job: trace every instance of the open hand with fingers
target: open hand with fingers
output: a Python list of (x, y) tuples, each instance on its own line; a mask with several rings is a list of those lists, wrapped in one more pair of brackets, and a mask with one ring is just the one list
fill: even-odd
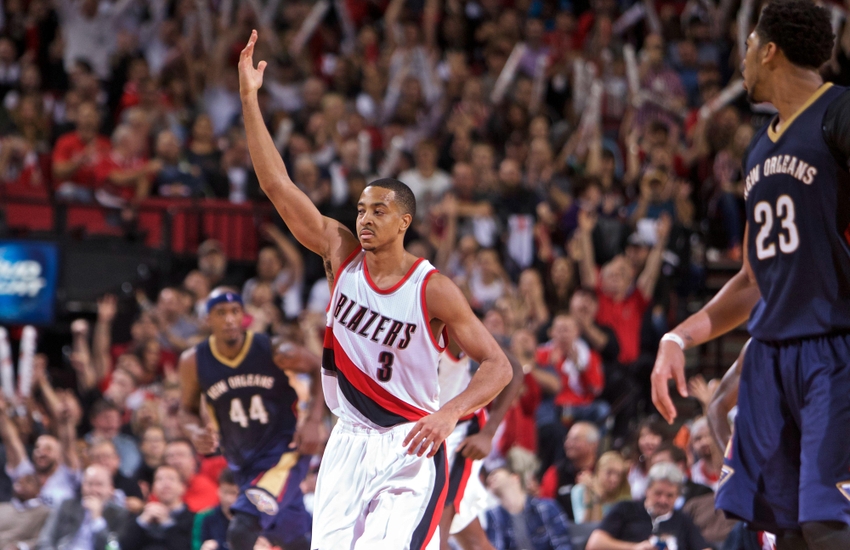
[(267, 65), (266, 61), (260, 61), (256, 68), (254, 66), (253, 56), (254, 48), (258, 38), (257, 30), (253, 30), (246, 47), (241, 52), (238, 66), (240, 89), (240, 95), (244, 98), (253, 93), (256, 93), (262, 85), (264, 72)]
[(457, 423), (457, 417), (446, 411), (440, 410), (417, 421), (402, 443), (408, 448), (408, 454), (415, 454), (419, 456), (433, 457), (448, 436), (454, 429)]
[(474, 460), (480, 460), (486, 458), (490, 453), (492, 449), (492, 437), (486, 434), (480, 433), (469, 436), (458, 446), (456, 452), (469, 459)]
[(675, 380), (677, 389), (683, 397), (688, 397), (688, 390), (685, 375), (685, 358), (684, 353), (680, 346), (674, 342), (662, 340), (659, 346), (659, 350), (651, 376), (652, 390), (652, 400), (661, 415), (671, 424), (677, 416), (677, 412), (670, 396), (668, 385), (670, 379)]

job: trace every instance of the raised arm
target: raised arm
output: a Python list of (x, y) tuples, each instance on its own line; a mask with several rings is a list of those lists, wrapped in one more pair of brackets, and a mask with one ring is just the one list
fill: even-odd
[(668, 422), (675, 420), (677, 413), (669, 396), (668, 380), (675, 379), (677, 388), (681, 395), (687, 396), (687, 386), (684, 373), (684, 350), (704, 343), (734, 329), (747, 320), (752, 309), (760, 298), (760, 292), (749, 267), (747, 259), (747, 240), (748, 228), (746, 228), (744, 242), (744, 264), (740, 272), (730, 279), (710, 302), (670, 332), (682, 340), (685, 346), (683, 350), (675, 341), (662, 339), (652, 374), (652, 393), (653, 403)]
[(62, 448), (63, 454), (63, 459), (65, 466), (72, 470), (77, 471), (81, 469), (81, 462), (77, 450), (77, 429), (82, 418), (82, 410), (79, 401), (71, 391), (65, 391), (60, 398), (62, 402), (62, 411), (57, 421), (56, 434)]
[(335, 220), (322, 216), (310, 199), (292, 181), (268, 131), (260, 109), (257, 92), (262, 85), (266, 62), (261, 60), (255, 69), (253, 59), (254, 46), (257, 40), (257, 32), (253, 31), (248, 43), (240, 55), (239, 67), (240, 93), (249, 152), (261, 187), (297, 240), (307, 248), (323, 257), (326, 263), (330, 262), (333, 271), (360, 244), (347, 228)]
[(92, 365), (94, 368), (98, 382), (102, 380), (111, 369), (111, 357), (110, 353), (111, 343), (112, 324), (117, 311), (117, 296), (108, 294), (98, 300), (97, 310), (98, 316), (93, 330), (92, 353)]
[(663, 261), (663, 254), (666, 248), (671, 228), (672, 222), (671, 218), (666, 214), (657, 220), (656, 231), (656, 241), (649, 254), (645, 263), (645, 266), (638, 278), (636, 284), (637, 288), (647, 300), (651, 300), (653, 296)]
[(512, 369), (502, 349), (473, 312), (459, 288), (445, 276), (437, 274), (428, 279), (425, 293), (427, 308), (432, 318), (443, 323), (464, 352), (480, 365), (466, 389), (441, 407), (439, 411), (418, 421), (404, 441), (409, 453), (416, 453), (421, 456), (430, 449), (427, 456), (432, 457), (454, 428), (459, 418), (476, 411), (491, 402), (510, 381)]
[(58, 422), (62, 412), (62, 402), (49, 381), (47, 374), (48, 361), (46, 355), (42, 354), (36, 354), (34, 361), (33, 379), (34, 389), (37, 387), (40, 392), (48, 414), (54, 422)]
[(291, 241), (273, 224), (267, 224), (262, 228), (265, 234), (275, 245), (286, 260), (287, 265), (291, 267), (293, 271), (293, 281), (299, 281), (302, 279), (304, 270), (304, 262), (301, 254)]
[(97, 381), (97, 377), (92, 362), (92, 358), (90, 348), (88, 343), (89, 323), (83, 319), (77, 319), (71, 323), (72, 341), (72, 349), (71, 364), (75, 371), (77, 380), (78, 389), (81, 395), (86, 393), (96, 385)]
[(577, 239), (580, 252), (580, 257), (578, 262), (579, 274), (581, 285), (588, 288), (595, 289), (597, 284), (597, 273), (594, 249), (592, 240), (592, 236), (597, 220), (597, 214), (581, 210), (578, 213), (578, 225), (575, 238)]
[(447, 271), (449, 259), (457, 243), (458, 225), (458, 202), (454, 195), (448, 194), (443, 198), (441, 205), (443, 213), (445, 217), (445, 227), (438, 246), (435, 259), (435, 264), (438, 269), (444, 272)]
[(10, 405), (3, 396), (0, 396), (0, 440), (4, 445), (6, 452), (6, 468), (13, 471), (20, 463), (26, 459), (26, 451), (17, 429), (9, 415)]

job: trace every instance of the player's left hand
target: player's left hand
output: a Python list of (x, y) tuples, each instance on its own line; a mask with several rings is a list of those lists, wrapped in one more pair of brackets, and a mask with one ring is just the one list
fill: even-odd
[(297, 449), (301, 455), (319, 455), (328, 438), (328, 431), (323, 421), (319, 420), (312, 420), (308, 419), (297, 429), (289, 448)]
[(407, 454), (415, 454), (421, 458), (428, 451), (427, 457), (430, 458), (434, 456), (446, 438), (454, 430), (458, 419), (450, 413), (440, 410), (417, 421), (404, 440), (402, 444), (408, 448)]
[(456, 452), (460, 453), (466, 458), (473, 460), (479, 460), (483, 459), (489, 455), (492, 449), (492, 438), (486, 434), (478, 433), (467, 437), (462, 441), (458, 447)]

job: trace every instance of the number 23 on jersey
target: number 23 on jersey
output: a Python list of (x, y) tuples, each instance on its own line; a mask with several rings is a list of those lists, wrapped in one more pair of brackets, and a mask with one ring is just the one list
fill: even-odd
[(759, 260), (763, 260), (777, 256), (777, 243), (770, 239), (774, 221), (774, 210), (776, 219), (780, 224), (780, 230), (778, 234), (778, 247), (781, 252), (787, 254), (793, 253), (798, 248), (800, 240), (795, 220), (795, 205), (790, 196), (783, 194), (777, 198), (775, 209), (768, 201), (760, 201), (755, 205), (753, 214), (755, 222), (761, 225), (756, 238), (756, 255)]

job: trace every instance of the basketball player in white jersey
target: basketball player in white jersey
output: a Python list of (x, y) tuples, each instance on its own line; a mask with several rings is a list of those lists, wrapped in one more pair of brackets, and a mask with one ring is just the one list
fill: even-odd
[[(511, 379), (511, 366), (498, 344), (472, 312), (461, 291), (427, 262), (404, 251), (403, 237), (415, 216), (415, 200), (409, 188), (398, 180), (382, 179), (367, 185), (358, 202), (357, 229), (359, 240), (341, 223), (322, 216), (307, 196), (294, 185), (265, 125), (257, 100), (266, 64), (253, 65), (253, 51), (258, 34), (254, 31), (239, 60), (240, 92), (249, 150), (260, 185), (298, 241), (323, 258), (332, 288), (323, 361), (323, 389), (327, 406), (340, 419), (330, 436), (316, 482), (312, 550), (365, 549), (438, 549), (439, 537), (435, 537), (447, 490), (447, 463), (444, 441), (461, 418), (487, 405)], [(437, 363), (446, 342), (445, 331), (449, 329), (461, 348), (481, 365), (466, 389), (441, 407)]]
[[(446, 439), (446, 445), (449, 468), (449, 488), (440, 525), (441, 550), (450, 550), (448, 540), (451, 535), (464, 550), (493, 550), (478, 519), (479, 514), (485, 511), (489, 504), (488, 494), (479, 477), (483, 459), (489, 455), (492, 449), (492, 441), (498, 427), (520, 391), (523, 380), (522, 366), (509, 352), (505, 351), (513, 372), (511, 381), (494, 400), (488, 415), (483, 409), (461, 419), (454, 430)], [(440, 355), (439, 368), (440, 402), (445, 403), (451, 400), (468, 386), (473, 374), (471, 360), (451, 337), (447, 349)]]

